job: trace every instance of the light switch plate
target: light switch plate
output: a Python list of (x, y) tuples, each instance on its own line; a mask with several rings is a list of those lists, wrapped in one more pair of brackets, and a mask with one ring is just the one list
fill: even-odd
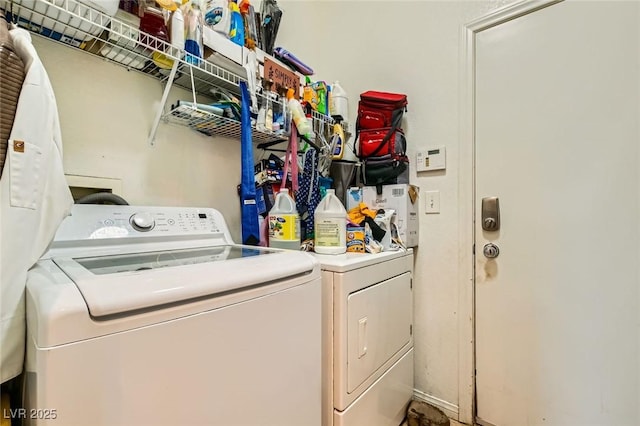
[(416, 155), (416, 168), (417, 172), (427, 171), (442, 170), (446, 168), (446, 152), (444, 146), (436, 146), (432, 147), (428, 147), (424, 150), (418, 151)]
[(425, 214), (436, 214), (440, 213), (440, 196), (439, 191), (425, 191)]

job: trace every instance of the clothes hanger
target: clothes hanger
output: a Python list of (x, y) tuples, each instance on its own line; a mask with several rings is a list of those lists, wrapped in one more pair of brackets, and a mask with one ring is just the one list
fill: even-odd
[[(285, 142), (287, 140), (278, 140), (276, 141), (264, 142), (257, 145), (257, 149), (267, 149), (272, 146)], [(321, 149), (316, 143), (312, 141), (304, 135), (298, 133), (298, 137), (305, 142), (310, 146), (317, 151), (320, 151)], [(273, 151), (278, 151), (285, 152), (281, 150), (271, 149)]]

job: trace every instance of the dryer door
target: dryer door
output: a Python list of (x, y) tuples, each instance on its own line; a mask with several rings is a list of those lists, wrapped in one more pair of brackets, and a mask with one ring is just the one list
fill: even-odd
[(412, 308), (411, 274), (408, 272), (403, 274), (350, 294), (347, 302), (348, 330), (348, 355), (347, 392), (351, 393), (395, 355), (411, 342)]

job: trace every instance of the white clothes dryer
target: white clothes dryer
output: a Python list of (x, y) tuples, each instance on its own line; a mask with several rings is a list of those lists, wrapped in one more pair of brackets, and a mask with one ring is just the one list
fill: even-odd
[(321, 293), (319, 264), (310, 254), (234, 245), (222, 215), (214, 209), (75, 205), (71, 216), (64, 220), (48, 253), (29, 272), (26, 297), (28, 333), (24, 411), (15, 411), (29, 424), (117, 426), (142, 425), (205, 425), (280, 426), (321, 425)]
[(313, 255), (321, 264), (322, 271), (323, 377), (323, 397), (322, 426), (398, 426), (404, 419), (408, 405), (413, 395), (414, 377), (413, 344), (413, 292), (412, 288), (413, 250), (392, 251), (375, 254), (347, 253), (339, 255)]

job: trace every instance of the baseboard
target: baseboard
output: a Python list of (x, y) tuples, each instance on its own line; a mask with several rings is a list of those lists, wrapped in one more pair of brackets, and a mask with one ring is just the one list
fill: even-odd
[(442, 410), (448, 417), (457, 421), (459, 418), (459, 409), (457, 405), (448, 402), (425, 393), (419, 390), (414, 389), (413, 395), (414, 399), (430, 404)]

